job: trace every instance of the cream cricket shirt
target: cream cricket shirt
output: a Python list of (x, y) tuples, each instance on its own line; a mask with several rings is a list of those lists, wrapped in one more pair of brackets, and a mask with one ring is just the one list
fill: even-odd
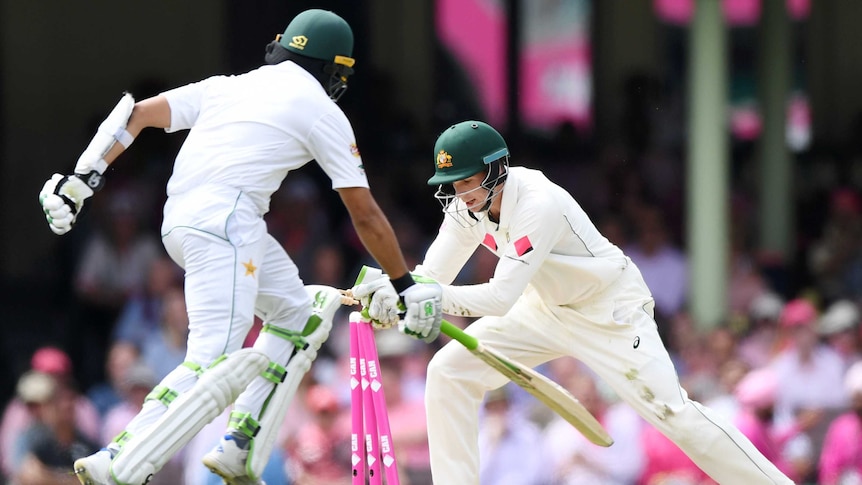
[[(521, 167), (511, 167), (504, 188), (499, 225), (486, 217), (476, 225), (465, 228), (446, 215), (437, 237), (428, 249), (425, 259), (414, 272), (436, 279), (443, 285), (443, 310), (448, 314), (471, 316), (501, 316), (507, 312), (528, 286), (537, 291), (547, 305), (576, 305), (595, 297), (618, 278), (629, 262), (622, 251), (602, 236), (584, 211), (567, 191), (547, 179), (542, 172)], [(455, 287), (449, 286), (480, 243), (500, 258), (493, 276), (488, 283)]]
[(343, 112), (328, 96), (318, 81), (303, 69), (289, 61), (276, 65), (265, 66), (241, 75), (213, 77), (163, 93), (171, 107), (171, 125), (166, 132), (191, 129), (178, 154), (168, 183), (163, 234), (176, 225), (209, 226), (224, 218), (236, 203), (251, 203), (259, 217), (268, 212), (271, 194), (277, 190), (288, 172), (298, 168), (315, 159), (332, 181), (332, 188), (368, 186), (352, 127)]

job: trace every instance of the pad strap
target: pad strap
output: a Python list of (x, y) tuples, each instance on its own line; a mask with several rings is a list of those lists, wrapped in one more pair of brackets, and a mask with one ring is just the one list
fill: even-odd
[(307, 342), (302, 333), (277, 327), (270, 324), (265, 324), (260, 332), (272, 334), (294, 344), (297, 349), (302, 349), (307, 346)]
[(160, 402), (167, 407), (179, 396), (178, 392), (163, 385), (158, 385), (145, 397), (145, 402), (148, 401), (155, 400)]
[(250, 413), (245, 413), (237, 411), (232, 411), (229, 418), (228, 428), (233, 429), (238, 431), (248, 438), (253, 438), (257, 435), (261, 428), (260, 424), (256, 420), (252, 418)]
[(112, 443), (115, 443), (121, 447), (125, 445), (132, 437), (133, 435), (128, 432), (124, 430), (115, 437), (112, 441)]
[(271, 361), (266, 370), (263, 371), (262, 377), (276, 384), (281, 384), (286, 376), (287, 372), (285, 368), (277, 363)]

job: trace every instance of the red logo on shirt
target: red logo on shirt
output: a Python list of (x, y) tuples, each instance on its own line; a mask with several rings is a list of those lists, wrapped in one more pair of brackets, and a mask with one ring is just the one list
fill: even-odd
[(528, 236), (525, 236), (515, 241), (514, 245), (516, 252), (519, 257), (524, 255), (528, 253), (533, 250), (533, 247), (530, 240), (529, 240)]
[(357, 145), (354, 143), (350, 145), (350, 152), (353, 156), (358, 157), (360, 156), (360, 152)]
[(496, 242), (494, 238), (491, 234), (487, 233), (486, 234), (483, 241), (484, 245), (489, 248), (493, 251), (497, 251), (497, 246)]

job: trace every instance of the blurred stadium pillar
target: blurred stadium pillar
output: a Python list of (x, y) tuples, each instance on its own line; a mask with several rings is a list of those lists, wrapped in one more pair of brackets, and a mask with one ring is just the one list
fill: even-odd
[(701, 329), (711, 328), (722, 322), (726, 315), (728, 270), (729, 142), (726, 119), (727, 94), (727, 37), (720, 3), (713, 0), (697, 0), (694, 20), (690, 28), (689, 57), (689, 121), (687, 219), (687, 233), (691, 278), (690, 311)]
[(758, 152), (759, 174), (759, 248), (768, 258), (764, 263), (780, 267), (792, 262), (794, 249), (792, 240), (794, 203), (792, 199), (793, 187), (791, 157), (785, 136), (786, 120), (785, 112), (790, 91), (791, 71), (791, 50), (790, 21), (784, 0), (763, 0), (763, 14), (761, 22), (761, 36), (759, 44), (759, 97), (762, 101), (763, 129)]

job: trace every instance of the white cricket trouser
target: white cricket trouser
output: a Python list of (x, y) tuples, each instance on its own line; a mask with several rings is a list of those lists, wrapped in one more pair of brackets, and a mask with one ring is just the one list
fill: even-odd
[[(252, 325), (255, 314), (268, 324), (291, 330), (302, 330), (311, 314), (311, 303), (295, 265), (281, 246), (267, 231), (265, 222), (256, 212), (252, 204), (240, 194), (233, 210), (226, 210), (227, 217), (211, 224), (201, 223), (193, 227), (177, 224), (162, 235), (167, 254), (185, 270), (185, 296), (189, 319), (189, 335), (185, 360), (205, 368), (222, 355), (240, 349)], [(257, 421), (260, 417), (260, 410), (275, 384), (262, 377), (257, 377), (237, 399), (234, 409), (240, 412), (248, 412)], [(260, 333), (253, 347), (261, 351), (273, 362), (286, 366), (294, 344), (269, 333)], [(148, 401), (137, 417), (125, 429), (133, 435), (154, 422), (164, 413), (166, 407), (157, 401)], [(197, 380), (197, 374), (181, 365), (165, 377), (160, 384), (181, 393), (191, 388)], [(184, 204), (191, 211), (197, 210), (193, 204)]]
[[(743, 434), (727, 421), (709, 409), (690, 399), (681, 387), (671, 360), (659, 336), (652, 314), (652, 301), (638, 269), (631, 263), (618, 281), (598, 298), (577, 308), (546, 306), (535, 292), (529, 288), (505, 317), (484, 317), (471, 324), (466, 331), (489, 346), (526, 365), (535, 366), (561, 356), (572, 356), (586, 364), (645, 419), (672, 440), (703, 470), (722, 485), (789, 484), (793, 483), (759, 452)], [(432, 473), (434, 484), (479, 484), (478, 417), (484, 392), (503, 386), (508, 380), (454, 341), (444, 346), (432, 359), (428, 368), (425, 398)]]

